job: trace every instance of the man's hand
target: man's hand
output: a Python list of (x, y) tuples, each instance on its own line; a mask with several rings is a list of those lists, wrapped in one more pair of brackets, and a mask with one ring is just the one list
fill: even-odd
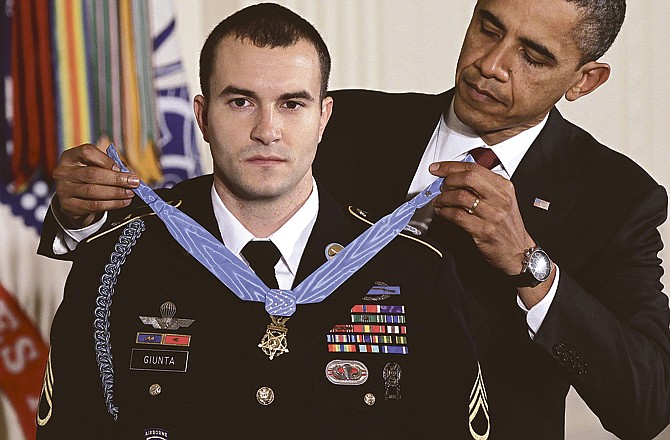
[[(525, 228), (517, 203), (514, 186), (512, 182), (475, 163), (463, 162), (439, 162), (431, 165), (430, 172), (439, 177), (444, 177), (441, 194), (433, 200), (436, 214), (458, 225), (470, 234), (479, 250), (490, 264), (509, 275), (515, 275), (521, 273), (524, 252), (536, 244)], [(535, 288), (520, 288), (519, 292), (525, 304), (530, 308), (545, 296), (554, 278), (554, 270), (550, 279)]]
[(60, 214), (59, 219), (64, 222), (64, 226), (74, 229), (82, 228), (93, 223), (99, 215), (106, 211), (117, 209), (129, 205), (134, 194), (131, 190), (139, 185), (139, 178), (134, 174), (121, 172), (112, 159), (92, 144), (84, 144), (64, 151), (53, 173), (56, 186), (57, 208)]

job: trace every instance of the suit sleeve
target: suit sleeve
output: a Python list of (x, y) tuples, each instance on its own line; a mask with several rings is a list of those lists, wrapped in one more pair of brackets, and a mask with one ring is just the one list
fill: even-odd
[(55, 259), (71, 261), (72, 259), (72, 252), (59, 255), (53, 252), (53, 244), (57, 234), (62, 228), (55, 218), (52, 211), (52, 205), (48, 208), (47, 214), (43, 223), (42, 230), (38, 247), (37, 253), (43, 256)]
[(605, 428), (622, 438), (638, 439), (655, 437), (670, 421), (670, 314), (667, 297), (662, 291), (661, 276), (663, 272), (658, 254), (663, 245), (657, 228), (666, 220), (667, 206), (667, 194), (661, 186), (655, 186), (631, 202), (605, 246), (586, 266), (582, 273), (572, 274), (562, 270), (556, 296), (534, 341), (551, 355), (562, 368), (569, 381), (599, 418)]

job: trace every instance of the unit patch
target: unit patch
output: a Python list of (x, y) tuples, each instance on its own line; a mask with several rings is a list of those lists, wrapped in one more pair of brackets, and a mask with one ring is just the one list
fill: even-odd
[(325, 371), (327, 379), (332, 383), (338, 385), (360, 385), (366, 382), (368, 377), (368, 368), (362, 362), (353, 360), (332, 360), (327, 365)]

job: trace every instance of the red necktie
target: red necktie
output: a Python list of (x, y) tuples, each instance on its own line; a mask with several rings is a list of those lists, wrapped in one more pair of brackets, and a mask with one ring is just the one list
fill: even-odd
[(500, 164), (500, 161), (496, 155), (491, 149), (482, 147), (478, 147), (470, 151), (470, 154), (474, 159), (476, 163), (490, 170)]

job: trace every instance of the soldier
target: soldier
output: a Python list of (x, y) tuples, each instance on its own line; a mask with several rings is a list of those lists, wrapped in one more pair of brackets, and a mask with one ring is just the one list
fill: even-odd
[[(369, 226), (365, 211), (351, 208), (345, 212), (316, 184), (310, 168), (332, 110), (333, 100), (326, 94), (331, 57), (315, 28), (291, 11), (272, 3), (248, 7), (222, 21), (210, 34), (202, 50), (200, 65), (202, 95), (195, 97), (194, 108), (199, 127), (213, 154), (214, 174), (185, 181), (159, 194), (172, 207), (166, 207), (143, 185), (129, 207), (109, 213), (101, 228), (67, 255), (73, 262), (64, 297), (52, 325), (50, 358), (37, 417), (39, 439), (70, 437), (74, 431), (97, 438), (189, 439), (194, 438), (434, 438), (487, 438), (490, 432), (487, 400), (473, 344), (467, 329), (463, 293), (450, 256), (406, 233), (379, 249), (376, 239), (391, 236), (376, 224), (374, 237), (355, 238)], [(89, 144), (69, 154), (82, 154), (110, 170), (115, 162)], [(352, 249), (372, 257), (369, 261), (350, 256)], [(53, 253), (52, 240), (46, 240), (41, 252)]]

